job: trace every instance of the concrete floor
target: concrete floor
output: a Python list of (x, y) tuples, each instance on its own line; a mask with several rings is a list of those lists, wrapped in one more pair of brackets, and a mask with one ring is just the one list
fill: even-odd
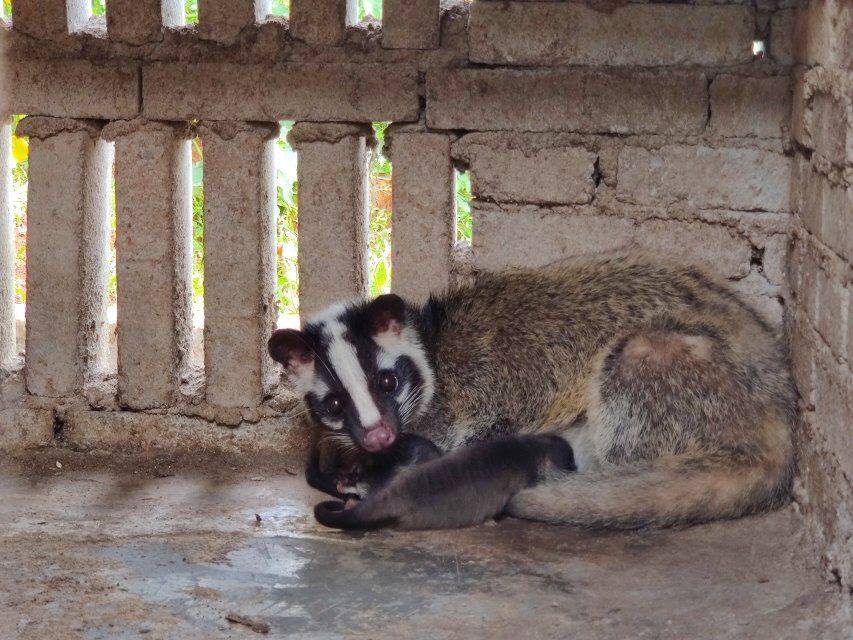
[(0, 470), (0, 629), (1, 638), (261, 638), (247, 626), (225, 620), (233, 612), (270, 625), (269, 637), (318, 638), (652, 638), (853, 639), (848, 603), (810, 565), (793, 510), (684, 530), (624, 534), (585, 532), (509, 520), (461, 531), (418, 533), (389, 532), (349, 535), (322, 529), (312, 521), (311, 506), (321, 497), (281, 465), (275, 473), (208, 463), (199, 474), (174, 473), (182, 464), (129, 458), (95, 462), (83, 455), (49, 451), (27, 464), (5, 462)]

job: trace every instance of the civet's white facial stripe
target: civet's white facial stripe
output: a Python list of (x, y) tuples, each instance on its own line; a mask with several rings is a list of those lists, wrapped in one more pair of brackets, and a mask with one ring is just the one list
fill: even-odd
[(366, 377), (357, 356), (354, 345), (342, 337), (347, 328), (340, 322), (336, 320), (330, 320), (324, 325), (323, 330), (329, 340), (327, 353), (330, 365), (340, 380), (343, 387), (349, 394), (362, 425), (367, 428), (379, 422), (382, 417), (370, 393)]
[(394, 367), (398, 357), (405, 356), (411, 359), (421, 376), (423, 382), (418, 403), (412, 415), (417, 416), (422, 414), (428, 406), (433, 396), (435, 386), (434, 375), (416, 332), (411, 327), (403, 327), (399, 333), (391, 331), (378, 334), (373, 338), (379, 348), (378, 352), (377, 363), (380, 369), (390, 369)]

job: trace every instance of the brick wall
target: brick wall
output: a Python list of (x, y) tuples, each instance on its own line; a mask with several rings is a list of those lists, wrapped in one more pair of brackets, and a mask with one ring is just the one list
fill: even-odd
[(801, 476), (797, 496), (831, 577), (853, 588), (853, 370), (853, 199), (853, 3), (843, 0), (801, 2), (791, 22), (793, 33), (792, 56), (795, 61), (792, 133), (795, 155), (791, 195), (795, 224), (789, 270), (791, 298), (786, 312), (796, 381), (800, 391), (802, 411), (798, 432)]
[[(781, 0), (638, 3), (616, 0), (580, 2), (385, 0), (383, 23), (355, 24), (353, 0), (293, 0), (290, 20), (269, 18), (264, 0), (200, 0), (200, 24), (184, 27), (180, 0), (109, 0), (106, 19), (88, 17), (84, 1), (13, 0), (13, 14), (0, 31), (6, 58), (0, 85), (0, 112), (31, 114), (21, 126), (32, 142), (30, 209), (32, 220), (26, 369), (15, 360), (10, 317), (10, 269), (0, 260), (0, 351), (8, 373), (0, 389), (0, 447), (47, 443), (57, 431), (69, 446), (186, 446), (220, 448), (285, 448), (294, 442), (290, 418), (278, 416), (293, 401), (279, 390), (262, 347), (271, 325), (271, 140), (281, 119), (298, 121), (289, 137), (299, 156), (301, 301), (305, 312), (366, 290), (366, 164), (373, 142), (370, 121), (393, 121), (387, 137), (394, 169), (393, 287), (415, 299), (470, 271), (546, 263), (561, 257), (632, 246), (665, 256), (704, 262), (727, 277), (781, 329), (787, 322), (803, 404), (801, 501), (829, 563), (850, 584), (851, 490), (850, 371), (851, 147), (851, 4), (849, 0), (803, 3)], [(188, 139), (198, 133), (206, 144), (205, 369), (194, 371), (187, 356), (190, 330), (187, 275)], [(119, 249), (118, 371), (103, 372), (102, 262), (103, 192), (111, 163), (115, 166)], [(454, 168), (470, 171), (473, 193), (473, 247), (455, 245)], [(54, 256), (60, 224), (69, 239)], [(753, 39), (765, 43), (765, 56), (753, 56)]]

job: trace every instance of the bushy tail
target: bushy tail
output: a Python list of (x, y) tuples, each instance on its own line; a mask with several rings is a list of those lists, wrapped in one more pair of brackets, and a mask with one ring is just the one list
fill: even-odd
[(581, 526), (625, 529), (698, 523), (716, 519), (731, 518), (780, 506), (788, 500), (792, 475), (790, 455), (748, 461), (736, 454), (712, 454), (672, 457), (586, 473), (566, 474), (519, 492), (509, 502), (507, 510), (510, 515), (533, 520)]

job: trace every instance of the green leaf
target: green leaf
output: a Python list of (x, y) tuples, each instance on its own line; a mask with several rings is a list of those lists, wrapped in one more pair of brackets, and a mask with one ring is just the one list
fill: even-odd
[(289, 16), (290, 10), (290, 4), (289, 0), (272, 0), (271, 11), (271, 15), (280, 16)]
[(192, 168), (192, 183), (194, 188), (202, 187), (203, 183), (203, 163), (195, 163)]

